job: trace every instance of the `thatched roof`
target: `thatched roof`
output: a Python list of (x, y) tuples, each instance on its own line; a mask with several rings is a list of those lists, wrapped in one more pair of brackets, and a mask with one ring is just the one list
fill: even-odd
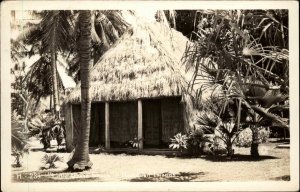
[[(93, 67), (91, 71), (91, 80), (90, 93), (92, 101), (115, 101), (134, 100), (140, 98), (150, 98), (170, 96), (179, 96), (182, 92), (182, 87), (186, 85), (184, 74), (185, 67), (181, 63), (181, 57), (183, 56), (188, 39), (178, 32), (162, 24), (156, 22), (154, 23), (144, 22), (133, 26), (128, 29), (128, 30), (115, 44), (109, 51), (105, 53), (102, 57)], [(67, 99), (67, 102), (80, 102), (80, 83), (70, 94)]]

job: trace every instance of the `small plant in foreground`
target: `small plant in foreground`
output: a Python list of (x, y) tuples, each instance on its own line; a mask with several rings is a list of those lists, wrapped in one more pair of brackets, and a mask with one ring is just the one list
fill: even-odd
[(141, 143), (143, 140), (143, 138), (138, 139), (136, 136), (133, 140), (129, 141), (129, 142), (132, 146), (133, 148), (137, 148), (138, 151), (140, 147), (139, 147)]
[(100, 153), (105, 151), (105, 146), (101, 145), (97, 145), (99, 146), (94, 150), (96, 153)]
[(61, 161), (59, 162), (63, 162), (63, 158), (58, 156), (58, 155), (55, 154), (51, 155), (45, 154), (42, 159), (43, 160), (41, 160), (44, 165), (45, 166), (41, 168), (44, 169), (48, 169), (57, 168), (55, 164), (55, 163)]
[(29, 151), (28, 145), (26, 145), (22, 148), (21, 149), (14, 146), (12, 146), (12, 156), (16, 157), (15, 158), (15, 164), (16, 162), (15, 166), (18, 167), (22, 167), (22, 163), (21, 160), (26, 152), (28, 155)]
[(13, 111), (11, 115), (11, 155), (15, 157), (15, 165), (12, 166), (18, 167), (22, 167), (22, 163), (21, 161), (25, 153), (29, 153), (29, 145), (27, 142), (28, 139), (26, 135), (23, 131), (24, 131), (24, 123), (20, 115), (18, 115), (16, 111)]
[(172, 137), (171, 139), (171, 145), (170, 143), (169, 148), (173, 149), (177, 149), (180, 150), (181, 154), (183, 150), (183, 149), (187, 149), (187, 144), (188, 146), (187, 140), (188, 142), (188, 138), (187, 136), (183, 134), (183, 135), (180, 133), (176, 134), (173, 139)]

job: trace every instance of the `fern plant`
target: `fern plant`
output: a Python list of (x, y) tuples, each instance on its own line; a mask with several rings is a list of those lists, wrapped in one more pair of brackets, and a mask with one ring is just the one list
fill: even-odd
[(138, 152), (139, 150), (139, 148), (141, 147), (139, 147), (141, 143), (143, 140), (143, 138), (138, 139), (136, 136), (133, 140), (129, 141), (130, 145), (131, 143), (133, 148), (137, 148)]
[(99, 144), (95, 150), (94, 151), (94, 152), (99, 153), (106, 151), (105, 150), (105, 146), (104, 146), (100, 144)]
[(171, 140), (171, 145), (170, 143), (169, 148), (173, 149), (173, 150), (177, 149), (178, 151), (179, 149), (182, 154), (183, 149), (187, 149), (187, 144), (188, 146), (187, 140), (188, 142), (188, 137), (186, 135), (179, 133), (175, 135), (174, 138), (169, 139)]
[(57, 162), (63, 162), (63, 158), (55, 154), (51, 155), (45, 154), (41, 160), (44, 165), (42, 168), (43, 169), (49, 169), (56, 168), (58, 167), (54, 164)]

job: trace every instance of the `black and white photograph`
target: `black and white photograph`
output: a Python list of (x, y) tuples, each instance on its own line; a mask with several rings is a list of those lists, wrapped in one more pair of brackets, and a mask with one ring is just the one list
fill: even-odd
[(2, 191), (203, 191), (265, 191), (299, 191), (299, 11), (297, 1), (217, 1), (213, 2), (201, 1), (86, 1), (8, 1), (1, 4), (1, 169)]

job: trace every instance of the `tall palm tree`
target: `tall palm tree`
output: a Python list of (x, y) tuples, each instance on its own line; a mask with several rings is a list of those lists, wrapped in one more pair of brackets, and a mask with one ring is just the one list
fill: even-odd
[[(95, 10), (91, 12), (91, 23), (92, 21), (91, 28), (92, 47), (93, 56), (92, 54), (93, 64), (97, 63), (100, 57), (109, 49), (112, 44), (116, 42), (119, 38), (125, 31), (129, 25), (123, 17), (121, 11), (117, 10), (103, 10), (99, 11)], [(69, 62), (70, 64), (70, 72), (74, 77), (75, 80), (78, 81), (80, 80), (80, 64), (79, 60), (78, 51), (71, 50), (71, 57)], [(74, 32), (75, 32), (74, 36), (77, 37), (79, 29), (79, 22), (77, 18), (77, 12), (74, 12), (75, 21), (74, 28)]]
[(92, 164), (89, 158), (89, 144), (90, 124), (90, 120), (91, 102), (89, 94), (90, 71), (91, 63), (90, 64), (91, 58), (90, 52), (91, 48), (91, 11), (79, 11), (79, 25), (80, 35), (78, 45), (79, 56), (80, 62), (81, 88), (81, 128), (78, 141), (75, 150), (74, 154), (72, 158), (68, 163), (69, 168), (75, 170), (83, 170), (89, 168), (91, 168)]
[(72, 45), (73, 39), (71, 35), (72, 33), (72, 18), (71, 20), (72, 12), (70, 11), (60, 10), (54, 11), (43, 11), (33, 13), (42, 20), (37, 24), (30, 24), (25, 32), (21, 34), (18, 40), (20, 41), (24, 41), (25, 44), (32, 46), (30, 52), (32, 53), (29, 55), (39, 54), (43, 57), (50, 56), (52, 77), (52, 92), (54, 100), (54, 108), (56, 117), (59, 117), (59, 93), (57, 71), (56, 60), (58, 52), (63, 52), (70, 49), (70, 45)]

